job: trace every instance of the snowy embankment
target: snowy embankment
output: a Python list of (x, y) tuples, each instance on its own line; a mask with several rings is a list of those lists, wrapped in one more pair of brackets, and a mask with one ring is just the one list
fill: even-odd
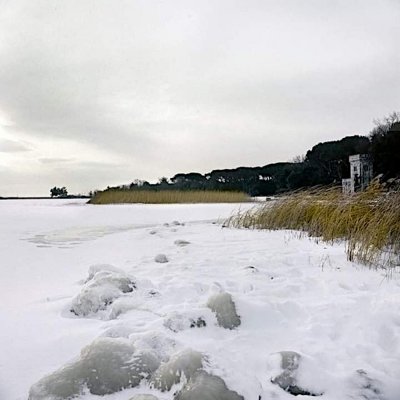
[(13, 400), (34, 400), (66, 398), (82, 393), (79, 399), (130, 400), (155, 400), (149, 394), (161, 400), (226, 400), (291, 399), (300, 396), (316, 395), (325, 400), (400, 400), (400, 278), (395, 272), (390, 280), (380, 271), (373, 271), (346, 261), (343, 245), (328, 246), (305, 239), (299, 240), (288, 232), (269, 232), (223, 229), (216, 222), (229, 216), (237, 206), (231, 204), (146, 206), (142, 205), (107, 206), (88, 206), (79, 200), (69, 201), (0, 201), (1, 281), (0, 286), (0, 400)]

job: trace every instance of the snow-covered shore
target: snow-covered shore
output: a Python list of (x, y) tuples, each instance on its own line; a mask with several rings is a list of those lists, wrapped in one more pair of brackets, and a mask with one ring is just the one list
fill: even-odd
[[(136, 349), (152, 352), (161, 365), (188, 348), (203, 355), (203, 371), (223, 379), (228, 388), (248, 400), (294, 398), (277, 384), (281, 366), (277, 360), (278, 352), (291, 351), (301, 355), (299, 366), (293, 373), (299, 385), (326, 400), (350, 399), (400, 400), (400, 280), (397, 272), (388, 280), (383, 271), (374, 271), (346, 261), (344, 245), (332, 246), (294, 237), (290, 232), (247, 231), (223, 228), (218, 224), (238, 209), (238, 205), (226, 204), (186, 205), (134, 205), (90, 206), (79, 200), (0, 201), (0, 394), (2, 400), (25, 400), (32, 385), (67, 364), (78, 360), (81, 350), (102, 338), (124, 341)], [(224, 328), (209, 300), (221, 292), (230, 294), (240, 319), (238, 326), (231, 329)], [(148, 379), (138, 386), (100, 397), (105, 400), (127, 400), (139, 393), (151, 393), (161, 400), (172, 399), (183, 383), (175, 385), (170, 391), (160, 392)], [(98, 299), (99, 290), (92, 287), (106, 288), (110, 300), (82, 309), (82, 298), (88, 293)], [(133, 282), (128, 289), (110, 291), (110, 282)], [(90, 265), (114, 265), (116, 273), (112, 275), (109, 267), (95, 267), (88, 276)], [(100, 399), (97, 395), (87, 393), (81, 399)], [(243, 203), (242, 209), (252, 205)]]

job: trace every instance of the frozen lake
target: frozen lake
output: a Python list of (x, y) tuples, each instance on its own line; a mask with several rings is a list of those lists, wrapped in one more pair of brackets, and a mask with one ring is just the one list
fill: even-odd
[[(200, 373), (224, 380), (227, 393), (249, 400), (290, 399), (294, 396), (279, 386), (284, 367), (277, 358), (284, 351), (296, 352), (300, 357), (299, 365), (289, 372), (297, 386), (306, 392), (321, 395), (321, 399), (400, 400), (400, 281), (397, 273), (387, 280), (383, 271), (374, 271), (347, 261), (342, 243), (332, 246), (297, 238), (289, 232), (261, 232), (222, 228), (220, 223), (234, 212), (252, 206), (225, 204), (186, 205), (126, 205), (96, 206), (86, 205), (84, 200), (0, 201), (0, 400), (27, 400), (30, 387), (67, 364), (82, 381), (80, 399), (128, 400), (138, 394), (153, 394), (159, 399), (182, 399), (201, 400), (184, 387), (186, 377), (168, 390), (161, 391), (154, 380), (162, 367), (185, 351), (197, 352), (201, 358)], [(81, 367), (86, 361), (80, 351), (93, 343), (100, 344), (96, 351), (110, 350), (114, 344), (123, 345), (135, 355), (147, 352), (154, 358), (157, 369), (136, 385), (98, 397)], [(238, 316), (234, 325), (225, 327), (214, 301), (221, 294), (229, 294)], [(53, 399), (55, 383), (44, 389), (36, 385), (31, 393), (32, 399)], [(69, 377), (62, 372), (59, 378), (68, 381)]]

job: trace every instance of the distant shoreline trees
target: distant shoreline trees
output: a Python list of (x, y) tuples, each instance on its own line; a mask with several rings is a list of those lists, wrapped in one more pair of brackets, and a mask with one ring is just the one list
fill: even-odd
[(151, 184), (147, 181), (135, 180), (131, 184), (107, 189), (130, 190), (206, 190), (241, 191), (253, 196), (268, 196), (288, 191), (320, 185), (341, 184), (341, 180), (350, 176), (349, 155), (370, 153), (374, 161), (374, 175), (382, 174), (385, 179), (394, 178), (400, 176), (400, 113), (394, 112), (382, 120), (375, 120), (375, 127), (368, 136), (357, 135), (344, 137), (344, 139), (319, 143), (314, 146), (303, 156), (298, 156), (290, 162), (280, 162), (258, 167), (241, 167), (233, 169), (222, 169), (214, 170), (204, 175), (196, 172), (184, 173), (179, 173), (170, 178), (162, 177), (157, 184)]
[(50, 189), (50, 193), (52, 198), (55, 197), (66, 197), (68, 196), (68, 192), (66, 188), (67, 187), (60, 187), (62, 188), (56, 187), (52, 187), (54, 188)]

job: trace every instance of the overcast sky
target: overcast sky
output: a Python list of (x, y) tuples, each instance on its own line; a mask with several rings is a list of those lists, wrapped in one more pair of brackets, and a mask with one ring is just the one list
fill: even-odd
[(207, 172), (213, 169), (263, 165), (279, 161), (286, 161), (304, 153), (316, 143), (355, 134), (367, 134), (373, 128), (373, 119), (383, 117), (400, 108), (400, 0), (164, 0), (46, 0), (0, 0), (0, 195), (47, 195), (52, 186), (67, 186), (69, 192), (85, 192), (131, 181), (138, 178), (154, 181), (163, 176), (170, 177), (179, 172)]

